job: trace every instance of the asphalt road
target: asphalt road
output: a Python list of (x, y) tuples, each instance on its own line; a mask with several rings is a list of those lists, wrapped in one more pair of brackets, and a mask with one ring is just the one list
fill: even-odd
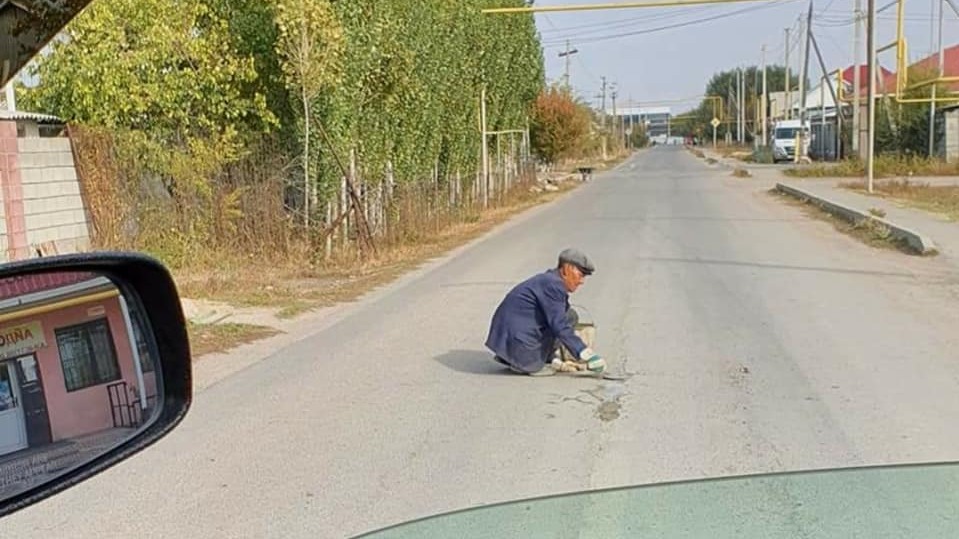
[[(864, 246), (722, 170), (708, 168), (680, 148), (656, 148), (640, 154), (549, 207), (524, 217), (429, 271), (354, 310), (349, 316), (200, 392), (185, 424), (158, 445), (87, 483), (0, 521), (3, 537), (343, 537), (433, 513), (525, 497), (604, 487), (760, 472), (959, 459), (959, 308), (959, 271), (942, 259), (923, 259)], [(565, 377), (533, 378), (505, 374), (482, 347), (490, 314), (512, 284), (553, 264), (557, 252), (570, 244), (586, 250), (599, 269), (572, 299), (588, 308), (598, 325), (598, 351), (635, 376), (625, 383)]]

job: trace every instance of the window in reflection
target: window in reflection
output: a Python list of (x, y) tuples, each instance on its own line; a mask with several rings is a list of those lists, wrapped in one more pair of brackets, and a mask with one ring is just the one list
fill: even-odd
[(0, 279), (0, 496), (36, 483), (92, 458), (127, 438), (150, 417), (157, 404), (157, 380), (141, 314), (132, 309), (110, 280), (96, 275), (72, 272), (62, 272)]

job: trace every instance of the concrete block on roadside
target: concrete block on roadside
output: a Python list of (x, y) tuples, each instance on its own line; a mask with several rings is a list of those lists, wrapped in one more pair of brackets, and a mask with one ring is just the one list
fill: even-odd
[(894, 238), (905, 243), (911, 250), (921, 255), (929, 255), (938, 253), (938, 250), (931, 239), (918, 232), (899, 225), (883, 218), (878, 217), (864, 211), (842, 204), (800, 188), (777, 182), (775, 189), (779, 192), (793, 197), (802, 201), (809, 201), (823, 210), (852, 224), (856, 224), (866, 220), (872, 221), (886, 227)]

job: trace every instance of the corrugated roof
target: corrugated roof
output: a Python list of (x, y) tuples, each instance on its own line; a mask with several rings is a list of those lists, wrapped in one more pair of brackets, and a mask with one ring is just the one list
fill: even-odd
[(56, 288), (96, 278), (98, 276), (94, 273), (66, 271), (68, 272), (56, 272), (22, 275), (0, 279), (0, 300), (4, 300), (9, 298)]
[[(950, 77), (959, 76), (959, 45), (954, 45), (944, 49), (943, 76)], [(922, 71), (927, 71), (930, 75), (934, 75), (938, 72), (939, 66), (939, 56), (938, 52), (911, 65), (910, 68)], [(942, 84), (952, 91), (959, 91), (959, 83), (955, 82), (951, 82)], [(929, 77), (924, 75), (921, 79), (914, 80), (910, 77), (909, 82), (910, 84), (923, 81)]]
[(37, 113), (22, 111), (16, 111), (0, 110), (0, 120), (31, 120), (40, 123), (66, 123), (61, 119), (52, 115)]

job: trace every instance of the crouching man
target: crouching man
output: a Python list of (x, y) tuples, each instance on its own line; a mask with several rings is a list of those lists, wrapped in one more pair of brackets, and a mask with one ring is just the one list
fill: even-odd
[[(495, 360), (511, 368), (514, 372), (537, 376), (547, 376), (562, 372), (590, 371), (599, 375), (605, 371), (606, 363), (574, 330), (578, 317), (576, 312), (569, 307), (569, 296), (596, 270), (585, 254), (575, 249), (567, 249), (559, 254), (557, 267), (536, 275), (519, 284), (510, 291), (494, 313), (486, 345), (495, 355)], [(560, 346), (565, 347), (573, 359), (563, 361)]]

